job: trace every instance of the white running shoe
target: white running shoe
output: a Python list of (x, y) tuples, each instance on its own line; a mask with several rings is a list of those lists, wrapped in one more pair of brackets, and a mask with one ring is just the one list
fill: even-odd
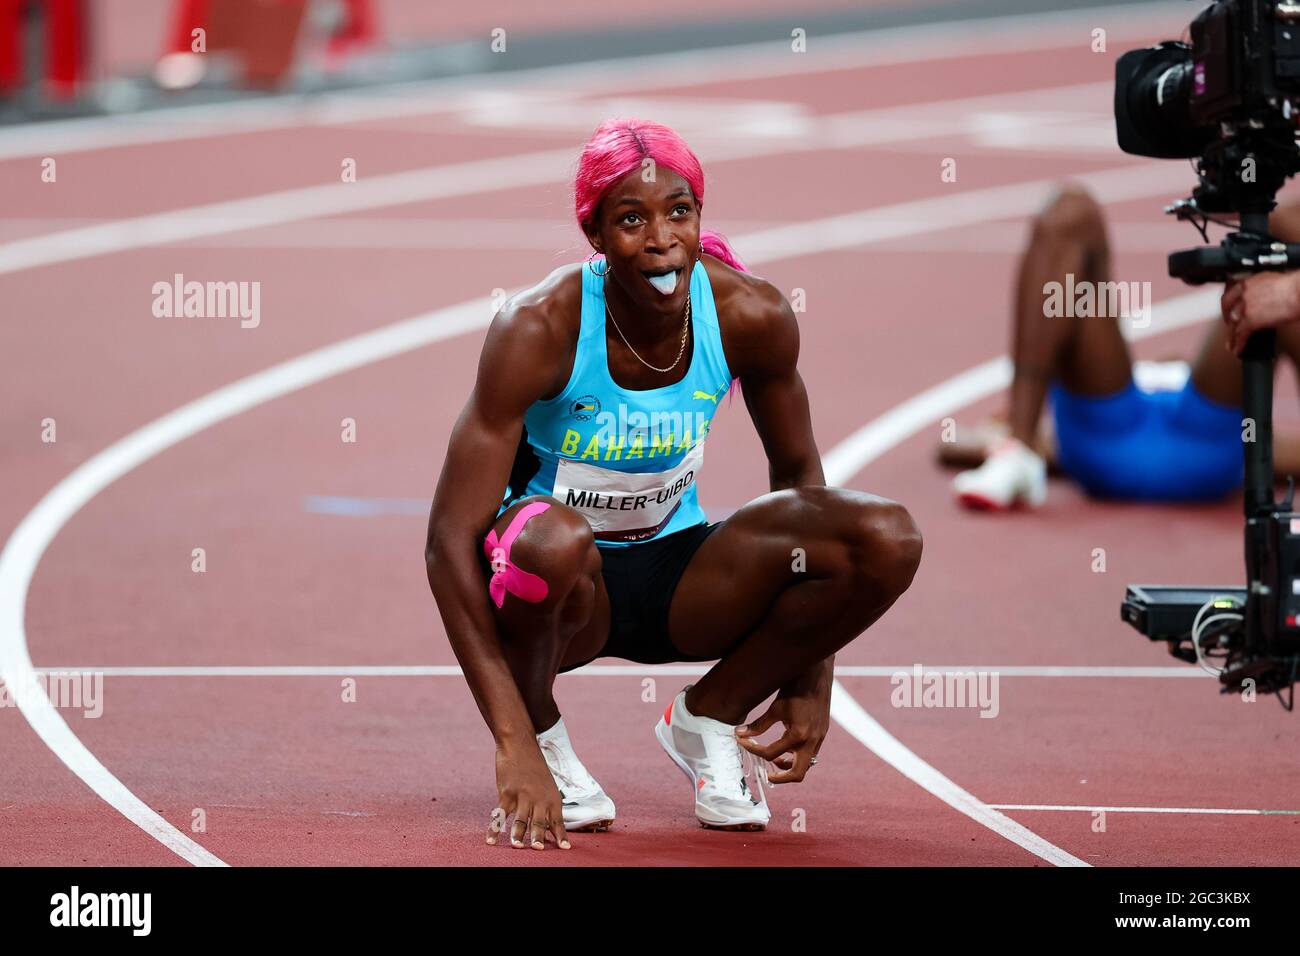
[[(703, 827), (731, 830), (764, 830), (770, 818), (770, 814), (763, 791), (766, 774), (765, 762), (742, 747), (735, 733), (737, 726), (690, 714), (685, 705), (685, 696), (691, 685), (687, 685), (670, 704), (655, 730), (656, 736), (669, 756), (690, 780), (694, 791), (696, 816)], [(747, 778), (753, 778), (752, 788)]]
[(615, 818), (615, 805), (581, 762), (574, 751), (562, 718), (555, 725), (537, 736), (538, 743), (562, 797), (564, 828), (571, 832), (602, 832), (609, 829)]
[(1008, 510), (1022, 504), (1035, 508), (1044, 504), (1047, 490), (1046, 465), (1042, 457), (1014, 437), (1007, 437), (992, 446), (985, 461), (980, 467), (959, 473), (953, 480), (953, 486), (962, 504), (977, 510)]

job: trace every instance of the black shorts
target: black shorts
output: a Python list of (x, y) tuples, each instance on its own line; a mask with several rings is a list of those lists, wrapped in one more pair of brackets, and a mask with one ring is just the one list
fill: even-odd
[[(611, 606), (610, 634), (606, 643), (594, 658), (616, 657), (644, 664), (712, 660), (683, 654), (671, 642), (668, 635), (669, 608), (678, 583), (696, 550), (723, 522), (697, 525), (651, 541), (619, 548), (601, 548), (602, 574)], [(561, 674), (591, 662), (586, 662), (561, 668)]]

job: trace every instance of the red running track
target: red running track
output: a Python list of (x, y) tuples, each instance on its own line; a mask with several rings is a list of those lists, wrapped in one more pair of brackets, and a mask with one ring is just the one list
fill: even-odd
[[(3, 160), (0, 295), (9, 306), (0, 334), (10, 397), (2, 411), (5, 536), (74, 469), (142, 426), (212, 391), (329, 344), (468, 301), (468, 330), (335, 375), (229, 416), (152, 456), (91, 496), (44, 549), (26, 600), (26, 643), (38, 668), (108, 668), (102, 717), (60, 709), (70, 729), (127, 790), (194, 843), (230, 865), (283, 864), (1002, 864), (1282, 864), (1300, 853), (1300, 815), (1186, 810), (1289, 811), (1298, 731), (1275, 702), (1219, 698), (1208, 676), (1003, 676), (996, 720), (968, 710), (892, 708), (890, 672), (926, 666), (1167, 668), (1177, 663), (1121, 625), (1115, 608), (1127, 580), (1239, 580), (1239, 506), (1160, 508), (1095, 504), (1058, 481), (1044, 513), (1000, 519), (958, 511), (931, 456), (943, 413), (970, 421), (999, 400), (945, 410), (845, 481), (908, 504), (926, 535), (926, 557), (913, 588), (877, 626), (839, 655), (842, 690), (901, 744), (901, 757), (835, 726), (809, 781), (772, 792), (773, 826), (761, 835), (698, 830), (687, 789), (650, 734), (664, 701), (689, 678), (640, 668), (565, 676), (556, 693), (579, 752), (620, 806), (617, 826), (561, 855), (482, 845), (494, 798), (491, 741), (459, 676), (368, 676), (359, 669), (454, 666), (418, 561), (425, 521), (408, 503), (431, 495), (451, 425), (470, 385), (493, 290), (521, 287), (583, 252), (569, 217), (565, 166), (457, 180), (459, 193), (324, 214), (298, 187), (365, 188), (389, 173), (577, 149), (595, 123), (635, 93), (634, 111), (675, 122), (703, 156), (709, 178), (708, 217), (787, 294), (805, 289), (802, 366), (824, 455), (879, 415), (1005, 350), (1010, 283), (1027, 216), (1015, 185), (1115, 170), (1111, 215), (1118, 278), (1152, 281), (1157, 300), (1184, 295), (1163, 273), (1163, 252), (1191, 236), (1159, 220), (1159, 204), (1189, 187), (1184, 167), (1168, 164), (1166, 184), (1109, 144), (1109, 84), (1115, 51), (1177, 30), (1178, 7), (1167, 23), (1106, 21), (1113, 52), (1091, 53), (1088, 16), (970, 33), (952, 56), (937, 36), (791, 63), (787, 52), (747, 66), (718, 56), (682, 60), (629, 92), (551, 75), (552, 107), (533, 101), (543, 83), (501, 87), (501, 99), (448, 109), (431, 86), (427, 112), (380, 120), (311, 124), (60, 154), (57, 184), (40, 184), (38, 155)], [(16, 708), (0, 708), (0, 864), (183, 864), (185, 860), (121, 815), (39, 738)], [(9, 257), (62, 230), (272, 193), (279, 224), (145, 246), (114, 225), (105, 252), (18, 268)], [(739, 405), (720, 414), (700, 495), (715, 517), (766, 491), (762, 452)], [(262, 323), (153, 317), (151, 286), (179, 272), (190, 278), (262, 282)], [(979, 812), (1026, 827), (985, 826), (898, 770), (927, 766), (971, 795)], [(388, 500), (389, 513), (359, 518), (308, 510), (311, 495)], [(1141, 341), (1143, 357), (1190, 353), (1199, 333), (1190, 327)], [(333, 668), (304, 676), (219, 676), (201, 669), (233, 666)], [(857, 221), (825, 221), (884, 207), (894, 232)], [(341, 158), (358, 159), (359, 183), (337, 183)], [(958, 159), (958, 182), (941, 182), (942, 159)], [(44, 418), (57, 421), (57, 443), (39, 441)], [(1098, 833), (1096, 807), (1173, 810), (1107, 813)], [(347, 673), (356, 672), (356, 702), (341, 700)], [(340, 441), (342, 419), (357, 422), (357, 442)], [(191, 572), (192, 549), (204, 548), (208, 570)], [(1107, 551), (1106, 573), (1091, 571), (1096, 547)]]

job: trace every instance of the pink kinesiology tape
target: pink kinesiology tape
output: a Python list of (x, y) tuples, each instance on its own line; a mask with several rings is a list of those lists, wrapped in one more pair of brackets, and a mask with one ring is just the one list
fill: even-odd
[(533, 502), (523, 507), (515, 516), (499, 541), (495, 529), (490, 531), (484, 540), (484, 549), (492, 565), (493, 573), (489, 583), (489, 594), (497, 607), (502, 608), (506, 591), (529, 603), (538, 603), (547, 597), (548, 586), (542, 578), (519, 568), (510, 561), (511, 545), (529, 519), (548, 510), (551, 504), (543, 502)]

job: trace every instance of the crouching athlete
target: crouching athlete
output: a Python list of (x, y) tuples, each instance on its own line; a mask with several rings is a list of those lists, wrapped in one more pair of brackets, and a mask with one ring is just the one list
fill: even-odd
[[(552, 693), (555, 676), (606, 656), (647, 664), (718, 661), (700, 680), (675, 695), (655, 729), (658, 742), (689, 780), (698, 822), (721, 829), (762, 830), (770, 818), (758, 770), (773, 784), (803, 781), (828, 731), (834, 654), (877, 620), (910, 585), (921, 557), (921, 535), (902, 505), (862, 492), (826, 486), (797, 362), (799, 337), (794, 313), (778, 289), (747, 272), (720, 235), (700, 231), (705, 182), (699, 160), (672, 129), (642, 120), (617, 120), (600, 126), (580, 154), (575, 187), (576, 219), (599, 260), (565, 266), (505, 302), (487, 332), (474, 388), (452, 434), (431, 510), (426, 551), (428, 578), (454, 652), (496, 744), (497, 804), (488, 823), (487, 843), (508, 827), (511, 845), (544, 849), (548, 837), (567, 850), (567, 832), (608, 828), (616, 806), (575, 753)], [(712, 415), (736, 380), (768, 458), (771, 492), (710, 524), (695, 494)], [(755, 739), (778, 722), (785, 732), (769, 746)], [(774, 693), (776, 699), (748, 726), (749, 714)]]

